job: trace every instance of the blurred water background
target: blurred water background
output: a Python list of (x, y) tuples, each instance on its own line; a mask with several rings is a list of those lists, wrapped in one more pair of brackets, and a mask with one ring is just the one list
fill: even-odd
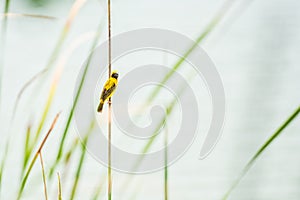
[[(300, 2), (296, 0), (238, 0), (224, 19), (204, 42), (202, 46), (215, 63), (223, 81), (226, 93), (226, 121), (222, 136), (213, 152), (205, 160), (198, 160), (199, 153), (210, 119), (209, 97), (204, 92), (200, 92), (199, 96), (203, 95), (203, 103), (201, 116), (200, 135), (185, 155), (169, 168), (170, 200), (191, 199), (217, 200), (222, 196), (247, 162), (257, 149), (300, 103), (300, 69), (299, 65), (300, 39)], [(1, 153), (9, 133), (14, 134), (15, 140), (6, 174), (4, 178), (5, 185), (2, 194), (2, 199), (11, 199), (16, 191), (19, 178), (18, 169), (20, 162), (26, 124), (37, 119), (41, 114), (40, 109), (44, 102), (42, 96), (47, 94), (49, 83), (43, 85), (44, 89), (40, 96), (33, 93), (35, 86), (31, 87), (22, 100), (15, 123), (12, 127), (8, 126), (16, 96), (23, 84), (44, 67), (53, 49), (73, 1), (31, 1), (17, 0), (11, 2), (10, 13), (32, 13), (53, 16), (58, 19), (50, 20), (12, 17), (8, 19), (1, 117)], [(258, 161), (231, 196), (231, 199), (256, 200), (300, 200), (300, 161), (298, 157), (300, 150), (299, 139), (300, 122), (298, 117), (285, 131)], [(122, 1), (113, 1), (112, 22), (113, 35), (138, 28), (153, 27), (173, 30), (195, 39), (223, 4), (221, 0), (206, 1), (202, 0), (166, 0), (162, 1), (126, 0)], [(141, 200), (163, 199), (163, 171), (150, 174), (134, 176), (132, 186), (125, 190), (122, 188), (130, 175), (114, 172), (114, 199), (130, 199), (133, 193)], [(67, 63), (50, 117), (60, 110), (67, 111), (71, 105), (75, 80), (82, 64), (88, 56), (91, 40), (74, 51)], [(100, 21), (106, 22), (105, 2), (89, 0), (76, 18), (64, 49), (71, 45), (75, 38), (84, 33), (95, 31)], [(94, 160), (89, 154), (85, 162), (84, 180), (79, 186), (77, 199), (87, 199), (106, 170), (103, 166)], [(38, 165), (35, 174), (26, 187), (25, 199), (41, 199), (43, 194)], [(46, 167), (56, 152), (53, 147), (58, 136), (54, 134), (45, 149), (45, 163)], [(68, 198), (68, 184), (73, 181), (73, 176), (67, 176), (63, 181), (63, 193)], [(191, 83), (195, 86), (203, 84), (200, 78)], [(136, 56), (132, 62), (142, 63), (145, 62)], [(107, 31), (104, 29), (101, 41), (106, 40)], [(70, 138), (78, 137), (75, 130), (70, 133)], [(55, 186), (53, 184), (50, 195), (55, 195)], [(65, 120), (66, 115), (63, 111), (61, 125)], [(176, 58), (169, 57), (169, 65)], [(159, 62), (160, 56), (156, 55), (157, 60), (152, 62)], [(50, 125), (52, 117), (46, 121)], [(2, 11), (4, 1), (0, 3)], [(70, 171), (74, 171), (71, 165)]]

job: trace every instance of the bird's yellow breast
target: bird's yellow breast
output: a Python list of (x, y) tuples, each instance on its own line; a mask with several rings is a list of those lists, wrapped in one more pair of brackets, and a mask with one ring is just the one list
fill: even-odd
[(117, 85), (117, 81), (118, 83), (117, 79), (110, 77), (105, 84), (104, 88), (107, 90), (112, 87), (114, 86), (112, 85)]

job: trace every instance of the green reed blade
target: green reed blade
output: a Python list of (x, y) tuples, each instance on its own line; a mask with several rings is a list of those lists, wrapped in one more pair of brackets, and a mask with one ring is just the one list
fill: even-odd
[(239, 176), (238, 177), (233, 183), (222, 199), (225, 200), (229, 197), (232, 191), (237, 187), (241, 180), (243, 178), (253, 165), (261, 154), (265, 151), (267, 147), (269, 147), (272, 142), (277, 138), (278, 138), (283, 131), (297, 116), (300, 112), (300, 105), (288, 118), (267, 140), (259, 149), (250, 160), (243, 169)]

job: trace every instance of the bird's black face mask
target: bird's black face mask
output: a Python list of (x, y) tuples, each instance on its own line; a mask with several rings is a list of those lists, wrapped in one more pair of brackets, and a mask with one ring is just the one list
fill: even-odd
[(118, 73), (113, 73), (111, 76), (116, 79), (118, 79)]

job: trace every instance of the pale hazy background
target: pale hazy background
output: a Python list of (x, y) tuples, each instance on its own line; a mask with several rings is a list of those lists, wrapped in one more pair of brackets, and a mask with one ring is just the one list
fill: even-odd
[[(259, 147), (299, 104), (300, 96), (300, 68), (299, 64), (300, 40), (300, 2), (296, 0), (239, 0), (224, 19), (202, 45), (216, 65), (223, 80), (227, 98), (226, 122), (222, 137), (215, 149), (205, 160), (198, 160), (198, 156), (208, 122), (210, 117), (204, 119), (201, 134), (184, 157), (170, 167), (169, 171), (170, 193), (170, 200), (195, 199), (217, 200), (221, 197), (249, 159)], [(0, 145), (2, 150), (9, 132), (8, 124), (17, 93), (26, 81), (45, 66), (56, 42), (73, 1), (45, 1), (37, 4), (23, 0), (11, 1), (10, 13), (34, 13), (57, 17), (56, 21), (26, 18), (8, 18), (3, 88), (4, 86), (1, 116), (1, 136)], [(163, 0), (126, 0), (112, 1), (112, 25), (113, 35), (135, 29), (149, 27), (162, 28), (176, 31), (194, 39), (199, 35), (205, 26), (223, 4), (222, 0)], [(231, 199), (256, 200), (300, 200), (300, 163), (299, 154), (300, 150), (299, 139), (300, 122), (298, 118), (285, 130), (284, 134), (275, 141), (250, 171), (232, 195)], [(14, 194), (19, 178), (18, 169), (23, 149), (24, 128), (28, 121), (35, 121), (41, 114), (41, 108), (45, 99), (32, 93), (34, 86), (26, 93), (20, 105), (15, 124), (11, 127), (16, 137), (7, 173), (4, 177), (5, 186), (2, 195), (3, 199), (10, 199)], [(137, 176), (132, 179), (134, 183), (130, 189), (123, 191), (122, 187), (129, 175), (114, 172), (114, 199), (127, 199), (137, 192), (137, 199), (150, 200), (163, 198), (163, 172)], [(56, 112), (63, 110), (61, 125), (65, 122), (66, 115), (71, 104), (75, 80), (82, 64), (87, 57), (90, 46), (88, 42), (75, 51), (68, 61), (48, 123), (49, 125)], [(89, 0), (76, 18), (66, 43), (65, 49), (81, 34), (95, 30), (101, 19), (106, 23), (105, 8), (95, 0)], [(89, 155), (85, 161), (84, 180), (80, 184), (77, 199), (84, 199), (92, 193), (95, 185), (107, 170)], [(26, 188), (24, 199), (41, 199), (43, 194), (39, 168), (35, 167), (37, 172)], [(53, 134), (45, 150), (49, 154), (45, 159), (46, 167), (56, 152), (53, 147), (60, 136)], [(70, 176), (64, 179), (64, 195), (68, 197), (68, 184), (74, 179)], [(208, 108), (202, 108), (204, 117), (212, 111)], [(77, 137), (76, 131), (71, 131), (70, 138)], [(108, 33), (104, 30), (101, 40), (105, 40)], [(45, 95), (49, 86), (49, 80), (45, 86)], [(0, 6), (3, 11), (4, 0), (2, 0)], [(55, 194), (55, 184), (51, 192)], [(168, 63), (173, 64), (171, 57)], [(191, 84), (197, 85), (197, 81)]]

